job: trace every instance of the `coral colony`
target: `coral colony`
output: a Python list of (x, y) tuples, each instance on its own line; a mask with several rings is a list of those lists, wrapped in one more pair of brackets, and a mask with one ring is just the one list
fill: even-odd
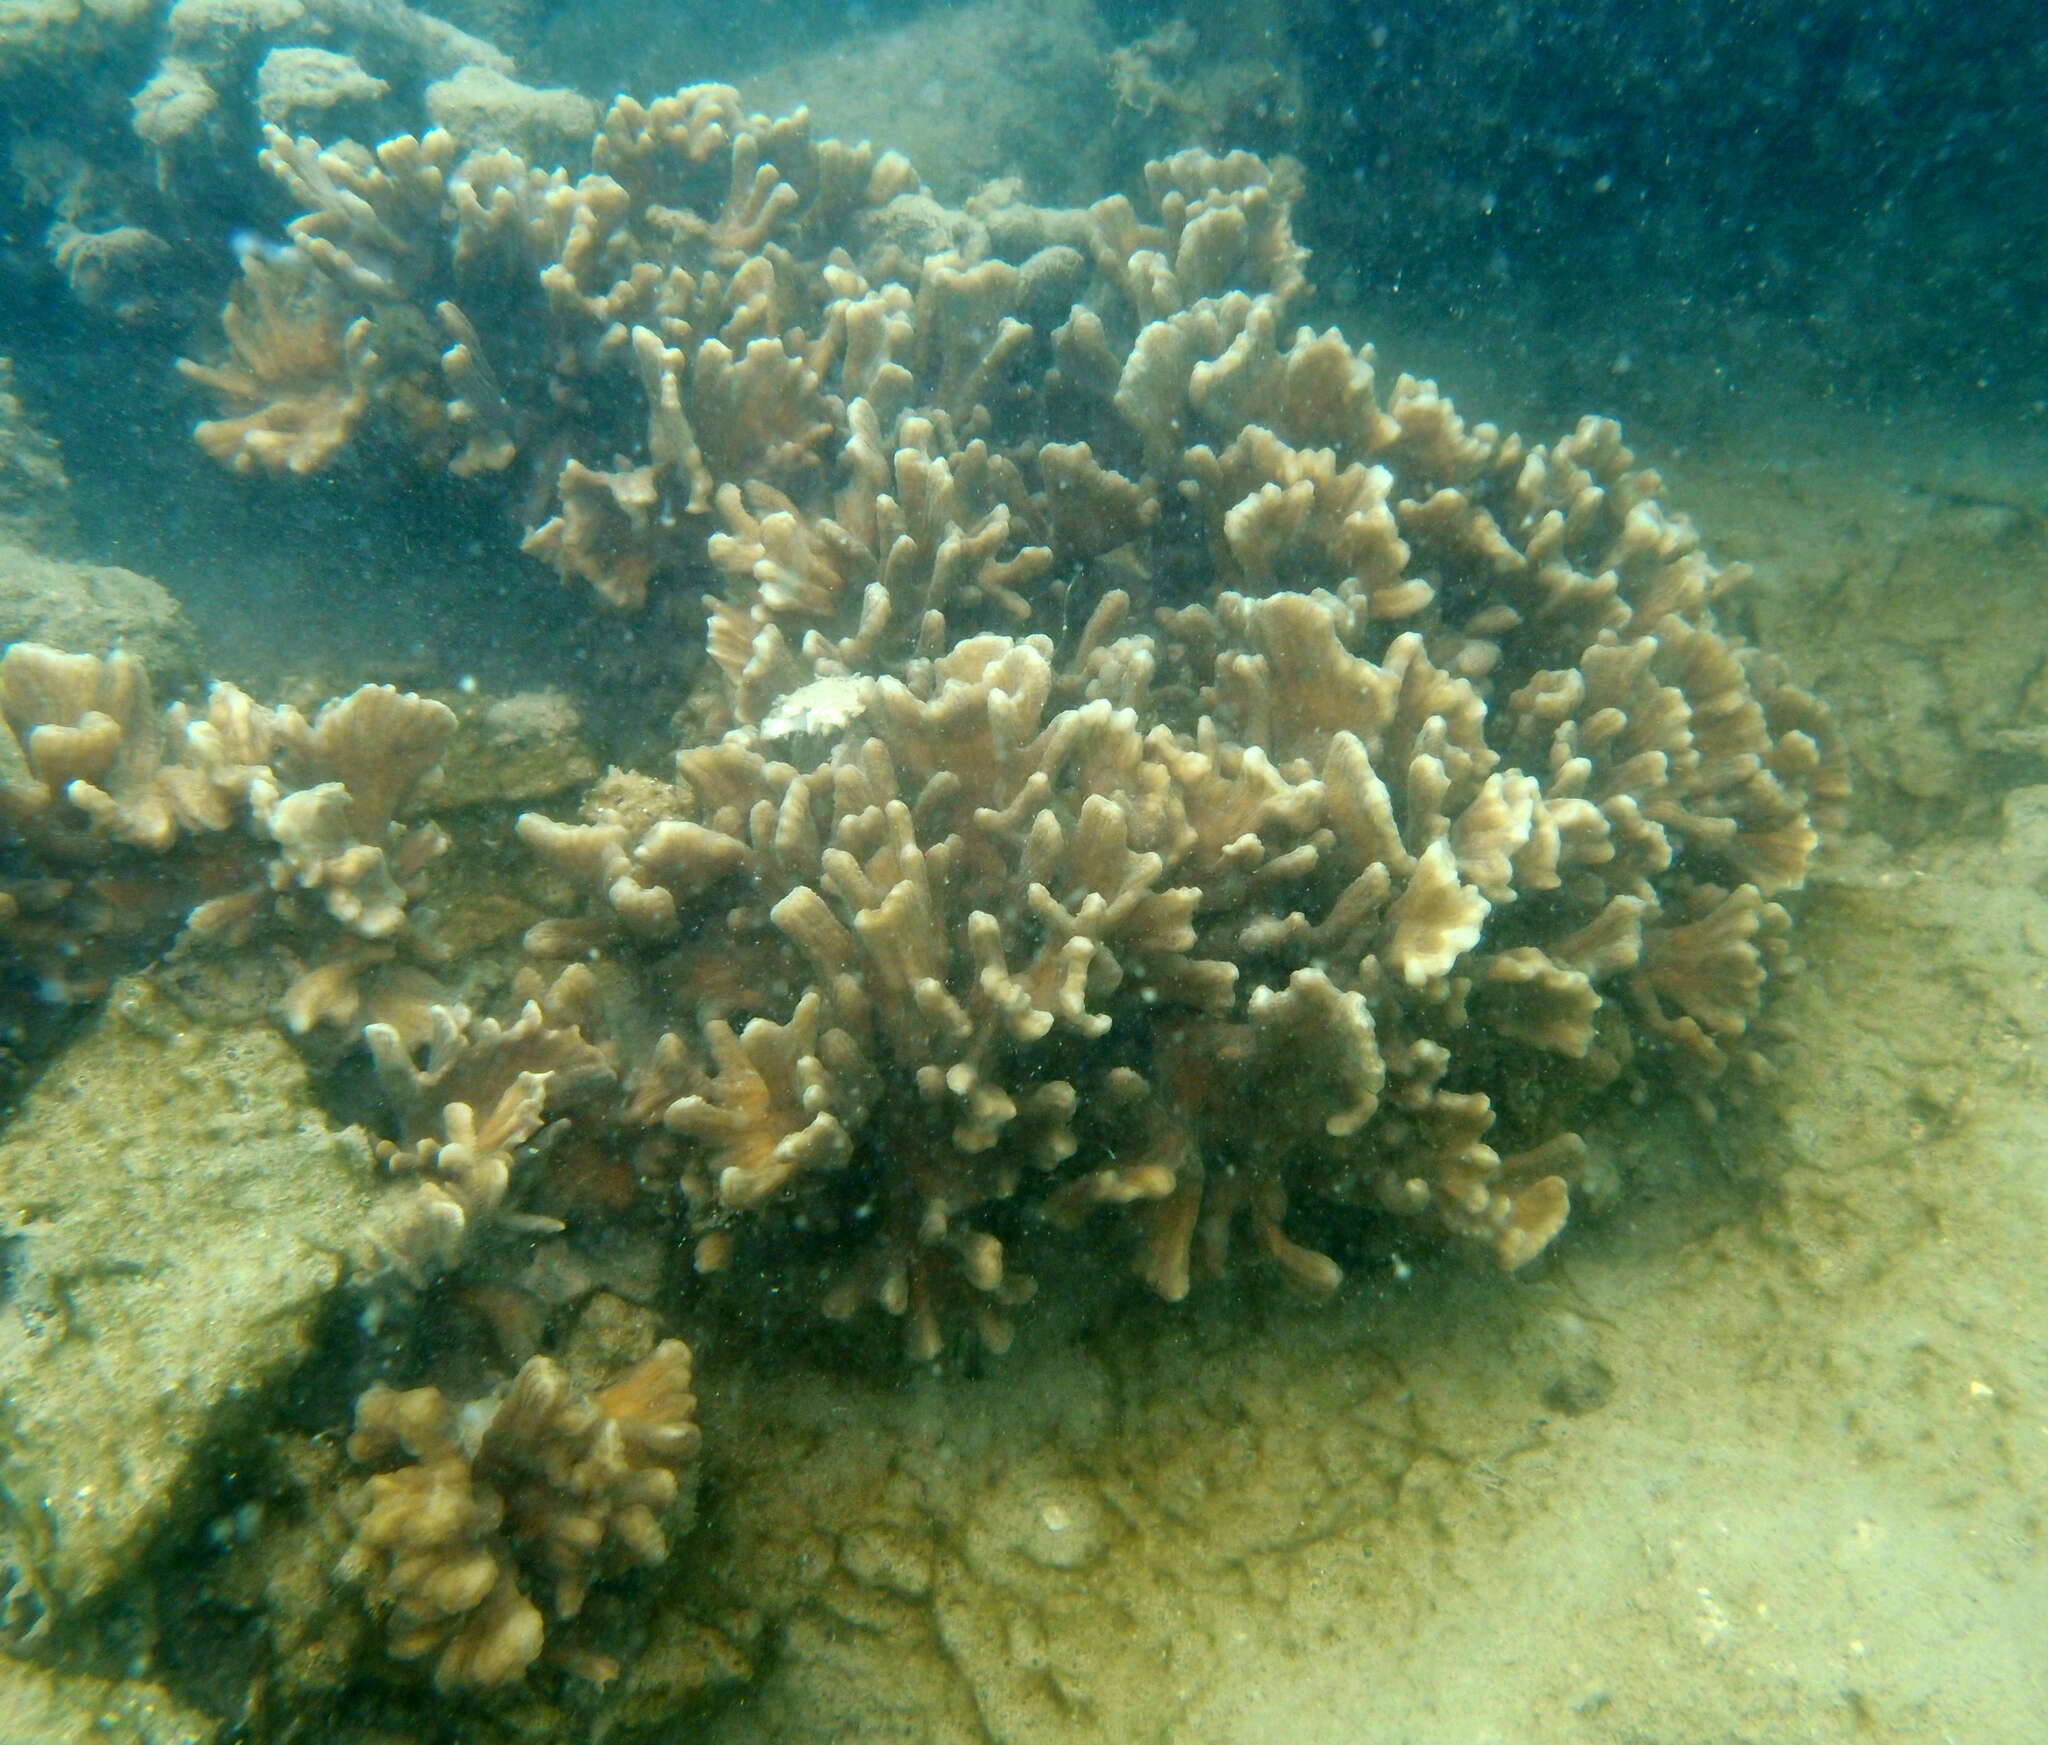
[[(1170, 1301), (1247, 1256), (1320, 1293), (1341, 1277), (1313, 1236), (1349, 1214), (1410, 1219), (1520, 1268), (1566, 1223), (1593, 1099), (1647, 1079), (1703, 1097), (1761, 1066), (1752, 1034), (1819, 831), (1837, 820), (1846, 784), (1826, 713), (1716, 614), (1740, 572), (1719, 568), (1604, 419), (1539, 445), (1463, 419), (1429, 381), (1378, 379), (1371, 350), (1292, 323), (1306, 293), (1293, 164), (1190, 150), (1148, 166), (1144, 198), (1040, 210), (1001, 184), (949, 209), (900, 157), (813, 137), (806, 116), (750, 117), (724, 86), (611, 105), (578, 176), (433, 131), (367, 148), (269, 133), (263, 163), (303, 209), (282, 248), (246, 249), (216, 357), (183, 366), (220, 404), (196, 439), (240, 474), (315, 475), (393, 449), (497, 499), (534, 562), (610, 614), (702, 599), (702, 645), (671, 771), (609, 773), (570, 816), (523, 816), (517, 839), (552, 879), (559, 912), (529, 930), (513, 1010), (471, 1011), (416, 917), (445, 840), (413, 804), (453, 725), (441, 704), (368, 687), (308, 718), (217, 685), (204, 707), (156, 710), (137, 664), (17, 646), (0, 665), (0, 801), (11, 840), (1, 906), (11, 947), (89, 984), (102, 880), (161, 864), (167, 923), (214, 950), (283, 945), (301, 967), (284, 1005), (293, 1032), (367, 1044), (385, 1102), (387, 1191), (357, 1271), (395, 1292), (488, 1266), (494, 1238), (561, 1229), (548, 1172), (605, 1163), (686, 1239), (696, 1273), (766, 1277), (829, 1317), (893, 1316), (919, 1360), (966, 1341), (999, 1351), (1061, 1245), (1099, 1244)], [(515, 1682), (607, 1575), (667, 1554), (660, 1522), (696, 1450), (688, 1352), (671, 1340), (604, 1388), (582, 1393), (543, 1355), (481, 1402), (374, 1387), (357, 1410), (348, 1574), (387, 1622), (389, 1650), (453, 1687)]]

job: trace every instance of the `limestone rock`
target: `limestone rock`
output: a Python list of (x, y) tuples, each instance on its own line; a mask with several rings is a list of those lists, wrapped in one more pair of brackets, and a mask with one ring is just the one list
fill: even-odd
[(159, 583), (130, 569), (52, 559), (6, 541), (0, 524), (0, 642), (33, 641), (74, 651), (104, 654), (119, 646), (144, 661), (160, 696), (174, 694), (197, 680), (206, 667), (197, 634), (176, 599)]
[(0, 1658), (0, 1738), (38, 1745), (209, 1745), (219, 1737), (220, 1723), (185, 1707), (155, 1685), (55, 1673), (49, 1669)]
[(470, 65), (428, 86), (424, 97), (432, 122), (454, 134), (466, 150), (508, 147), (537, 162), (556, 163), (583, 150), (599, 116), (595, 102), (570, 88), (533, 88), (486, 66)]
[(175, 1515), (208, 1446), (231, 1432), (235, 1410), (283, 1376), (306, 1351), (320, 1310), (343, 1273), (342, 1254), (364, 1221), (374, 1167), (360, 1131), (332, 1132), (311, 1107), (299, 1058), (268, 1026), (200, 1030), (145, 977), (120, 983), (91, 1027), (27, 1096), (0, 1144), (0, 1206), (6, 1239), (0, 1283), (0, 1371), (10, 1378), (0, 1420), (0, 1630), (22, 1635), (106, 1589)]

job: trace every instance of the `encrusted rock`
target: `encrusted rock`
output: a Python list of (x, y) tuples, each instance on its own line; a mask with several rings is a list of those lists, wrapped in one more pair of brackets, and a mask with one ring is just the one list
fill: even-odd
[(197, 634), (177, 600), (156, 581), (128, 569), (52, 558), (0, 538), (0, 643), (33, 642), (102, 655), (118, 647), (140, 659), (164, 691), (174, 693), (196, 682), (207, 668)]
[(13, 388), (12, 360), (0, 356), (0, 541), (22, 544), (41, 551), (67, 550), (77, 538), (69, 500), (69, 483), (57, 443), (35, 425)]
[(10, 1378), (0, 1410), (0, 1487), (15, 1503), (0, 1516), (0, 1570), (6, 1635), (20, 1637), (53, 1626), (120, 1576), (203, 1476), (208, 1453), (303, 1354), (368, 1207), (375, 1162), (360, 1130), (332, 1131), (313, 1109), (299, 1058), (269, 1026), (202, 1031), (142, 977), (120, 984), (90, 1028), (30, 1092), (0, 1143), (0, 1230), (6, 1262), (0, 1309), (0, 1371)]
[(222, 1723), (180, 1702), (159, 1686), (136, 1680), (117, 1680), (60, 1672), (0, 1656), (0, 1735), (12, 1745), (157, 1745), (213, 1745), (222, 1733)]

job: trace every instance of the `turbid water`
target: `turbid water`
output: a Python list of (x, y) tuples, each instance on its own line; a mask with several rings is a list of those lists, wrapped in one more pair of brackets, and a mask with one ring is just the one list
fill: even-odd
[(0, 1745), (442, 1745), (480, 1741), (1537, 1745), (2029, 1745), (2048, 1734), (2048, 1097), (2048, 360), (2033, 324), (2048, 217), (2019, 143), (2040, 133), (2048, 47), (2025, 6), (1453, 13), (1277, 0), (1217, 18), (1164, 4), (603, 4), (29, 0), (0, 14), (0, 1120)]

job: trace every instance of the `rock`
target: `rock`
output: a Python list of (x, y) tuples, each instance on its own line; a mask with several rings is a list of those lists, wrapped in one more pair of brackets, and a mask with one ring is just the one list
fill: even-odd
[(43, 642), (70, 652), (104, 655), (118, 645), (143, 660), (160, 699), (197, 682), (205, 664), (197, 634), (173, 595), (152, 579), (121, 567), (79, 563), (45, 557), (18, 545), (0, 542), (0, 644), (24, 640)]
[(369, 73), (351, 56), (313, 47), (289, 46), (270, 49), (263, 60), (257, 74), (258, 112), (265, 120), (302, 126), (324, 124), (330, 132), (338, 131), (346, 119), (332, 112), (360, 109), (389, 95), (390, 83)]
[(603, 770), (577, 705), (561, 691), (535, 690), (492, 699), (450, 698), (459, 718), (456, 737), (436, 772), (421, 786), (420, 810), (445, 812), (489, 804), (530, 803), (587, 787)]
[(598, 105), (578, 92), (564, 88), (534, 88), (484, 66), (472, 65), (426, 87), (426, 107), (434, 123), (454, 134), (466, 150), (509, 147), (538, 165), (557, 165), (588, 151), (588, 140), (598, 122)]
[(155, 1685), (57, 1673), (46, 1668), (0, 1658), (0, 1738), (16, 1745), (206, 1745), (219, 1738), (220, 1723), (183, 1706)]
[(69, 503), (69, 483), (56, 442), (35, 425), (13, 390), (12, 361), (0, 356), (0, 539), (27, 544), (43, 550), (68, 550), (77, 540)]
[(332, 1572), (350, 1542), (350, 1529), (337, 1502), (352, 1472), (337, 1441), (274, 1432), (247, 1450), (241, 1471), (262, 1470), (264, 1499), (248, 1529), (222, 1540), (197, 1593), (189, 1585), (179, 1597), (192, 1603), (190, 1618), (172, 1620), (172, 1629), (223, 1605), (259, 1623), (267, 1648), (267, 1674), (279, 1702), (293, 1710), (334, 1697), (355, 1677), (376, 1633), (372, 1619), (355, 1592), (336, 1581)]
[(170, 9), (167, 22), (173, 45), (186, 52), (224, 55), (235, 50), (249, 35), (287, 30), (301, 23), (307, 10), (303, 0), (178, 0)]
[(2019, 863), (2038, 869), (2048, 869), (2048, 785), (2031, 785), (2011, 790), (2004, 796), (2001, 807), (2002, 818), (2001, 849)]
[(94, 1022), (31, 1090), (0, 1142), (0, 1372), (10, 1379), (0, 1410), (0, 1635), (19, 1634), (86, 1603), (124, 1573), (204, 1477), (205, 1450), (237, 1434), (239, 1416), (302, 1358), (367, 1213), (375, 1176), (368, 1142), (359, 1130), (330, 1131), (312, 1105), (299, 1058), (267, 1025), (200, 1029), (144, 976), (118, 983)]
[(0, 77), (13, 77), (45, 65), (85, 62), (114, 48), (126, 36), (151, 22), (152, 0), (17, 0), (0, 8)]
[(651, 1310), (631, 1303), (606, 1291), (595, 1292), (584, 1306), (558, 1358), (573, 1384), (586, 1392), (595, 1392), (612, 1378), (647, 1357), (661, 1336), (661, 1319)]
[(680, 1732), (677, 1717), (705, 1710), (740, 1696), (757, 1677), (768, 1647), (765, 1621), (757, 1614), (738, 1613), (712, 1622), (689, 1617), (677, 1606), (657, 1610), (647, 1627), (647, 1641), (609, 1697), (608, 1718), (619, 1737), (672, 1738), (689, 1735)]
[(452, 26), (500, 47), (524, 65), (542, 58), (538, 53), (540, 37), (556, 7), (556, 0), (433, 0), (429, 11)]
[(1545, 1408), (1570, 1416), (1580, 1416), (1604, 1407), (1614, 1395), (1616, 1378), (1603, 1359), (1599, 1333), (1590, 1322), (1564, 1308), (1533, 1313), (1517, 1330), (1512, 1343), (1515, 1356)]
[[(997, 177), (1022, 175), (1037, 199), (1058, 203), (1112, 183), (1117, 100), (1104, 67), (1110, 43), (1099, 8), (1083, 0), (1043, 0), (1023, 8), (982, 0), (975, 4), (923, 7), (897, 25), (862, 31), (857, 55), (840, 39), (802, 48), (784, 62), (755, 69), (743, 83), (747, 107), (778, 115), (801, 103), (811, 110), (814, 132), (903, 151), (941, 197), (952, 200)], [(1063, 92), (1059, 125), (1048, 127), (1045, 91)]]

